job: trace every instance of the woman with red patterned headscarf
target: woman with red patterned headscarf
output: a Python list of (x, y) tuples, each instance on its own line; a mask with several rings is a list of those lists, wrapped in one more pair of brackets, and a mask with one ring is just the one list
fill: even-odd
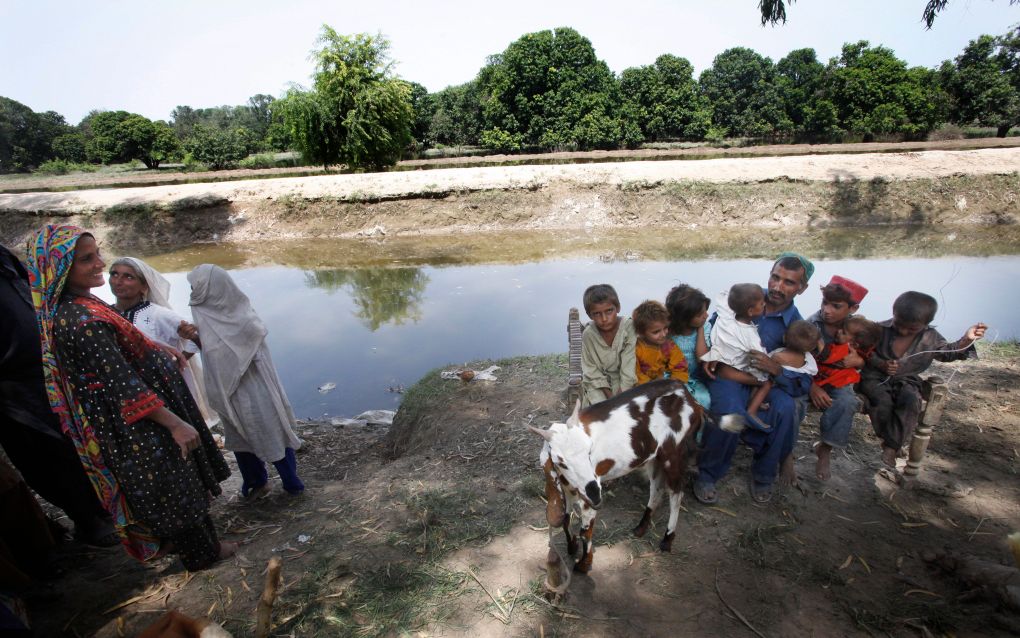
[(77, 227), (49, 225), (38, 232), (29, 248), (29, 274), (41, 339), (43, 365), (48, 397), (65, 433), (71, 438), (93, 487), (112, 517), (127, 552), (140, 561), (175, 550), (188, 570), (202, 569), (236, 551), (236, 544), (219, 541), (209, 513), (209, 496), (221, 493), (219, 484), (230, 472), (185, 385), (174, 357), (143, 335), (111, 307), (91, 294), (90, 289), (104, 285), (104, 266), (95, 237)]

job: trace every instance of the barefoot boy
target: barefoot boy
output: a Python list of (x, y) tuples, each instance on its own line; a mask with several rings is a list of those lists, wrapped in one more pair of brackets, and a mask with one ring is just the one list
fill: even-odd
[(883, 440), (882, 460), (888, 467), (895, 467), (896, 456), (910, 437), (917, 423), (921, 408), (920, 375), (936, 360), (946, 362), (977, 357), (973, 343), (984, 336), (987, 326), (981, 322), (971, 326), (958, 341), (950, 343), (936, 330), (930, 326), (938, 308), (936, 300), (930, 296), (919, 292), (909, 291), (900, 295), (894, 302), (892, 319), (879, 323), (883, 328), (882, 335), (874, 354), (868, 361), (862, 373), (861, 390), (870, 401), (869, 414), (876, 435)]
[(585, 328), (582, 334), (582, 408), (603, 401), (620, 392), (632, 388), (636, 383), (636, 361), (635, 357), (636, 337), (631, 319), (619, 317), (621, 307), (618, 295), (612, 286), (605, 284), (592, 285), (584, 292), (583, 302), (586, 313), (592, 321)]

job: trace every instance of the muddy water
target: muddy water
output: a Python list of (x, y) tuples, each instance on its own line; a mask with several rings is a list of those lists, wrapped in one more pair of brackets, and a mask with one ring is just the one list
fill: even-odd
[[(399, 392), (433, 368), (472, 360), (566, 351), (565, 327), (568, 308), (581, 305), (581, 292), (591, 283), (607, 282), (617, 287), (626, 313), (644, 299), (661, 299), (677, 281), (696, 285), (711, 297), (738, 281), (764, 282), (774, 255), (790, 247), (814, 258), (817, 269), (810, 288), (796, 302), (805, 317), (820, 306), (818, 287), (835, 274), (846, 275), (872, 289), (860, 312), (878, 321), (890, 317), (892, 300), (903, 290), (919, 290), (934, 295), (941, 304), (935, 323), (948, 338), (960, 337), (968, 325), (979, 320), (990, 324), (989, 339), (1020, 338), (1016, 284), (1020, 276), (1020, 230), (1009, 226), (984, 229), (887, 228), (854, 230), (711, 232), (694, 228), (655, 235), (632, 233), (530, 233), (349, 241), (310, 241), (193, 247), (173, 253), (144, 257), (172, 281), (172, 302), (180, 314), (188, 315), (186, 272), (199, 263), (216, 263), (230, 270), (269, 329), (269, 345), (298, 417), (349, 416), (370, 408), (396, 409), (401, 397)], [(330, 381), (337, 386), (323, 395), (316, 388)]]

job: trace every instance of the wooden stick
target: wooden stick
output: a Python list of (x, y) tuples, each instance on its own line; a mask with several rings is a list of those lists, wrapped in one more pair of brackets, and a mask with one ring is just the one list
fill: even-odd
[(272, 609), (276, 599), (282, 578), (281, 572), (282, 564), (280, 557), (274, 556), (269, 560), (264, 588), (257, 607), (257, 618), (255, 634), (256, 638), (267, 638), (271, 627), (272, 619)]
[(757, 629), (746, 619), (744, 615), (726, 601), (722, 594), (719, 584), (718, 572), (716, 572), (715, 587), (717, 594), (720, 600), (724, 605), (731, 612), (750, 630), (760, 638), (768, 638)]

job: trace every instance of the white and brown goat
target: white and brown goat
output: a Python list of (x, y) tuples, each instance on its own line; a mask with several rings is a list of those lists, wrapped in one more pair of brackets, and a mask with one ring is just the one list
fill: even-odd
[[(703, 409), (692, 399), (683, 382), (665, 379), (644, 384), (580, 411), (579, 402), (566, 423), (554, 423), (546, 430), (530, 428), (545, 439), (540, 458), (544, 472), (548, 522), (550, 526), (550, 567), (555, 559), (557, 572), (562, 562), (552, 545), (554, 528), (564, 528), (569, 554), (577, 554), (577, 538), (571, 531), (571, 515), (574, 508), (579, 508), (582, 553), (573, 568), (585, 574), (591, 569), (593, 553), (592, 540), (597, 509), (602, 505), (602, 483), (643, 468), (650, 482), (650, 494), (644, 514), (633, 532), (638, 537), (645, 535), (664, 488), (669, 494), (670, 514), (660, 550), (670, 552), (676, 529), (689, 456), (693, 454), (695, 437), (704, 417)], [(547, 588), (561, 594), (569, 579), (569, 574), (554, 576), (551, 572), (547, 578)]]

